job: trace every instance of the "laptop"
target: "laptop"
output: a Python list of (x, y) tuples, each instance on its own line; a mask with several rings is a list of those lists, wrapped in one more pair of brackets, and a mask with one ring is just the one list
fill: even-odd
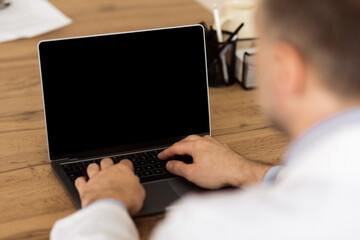
[[(196, 134), (201, 136), (210, 135), (210, 124), (207, 69), (205, 47), (204, 30), (201, 25), (191, 25), (177, 27), (80, 37), (40, 41), (38, 50), (43, 96), (49, 158), (53, 170), (71, 197), (76, 207), (80, 209), (81, 203), (74, 182), (78, 176), (87, 176), (86, 169), (90, 163), (99, 163), (102, 158), (109, 157), (116, 163), (126, 158), (133, 162), (135, 171), (146, 191), (146, 198), (143, 207), (138, 216), (160, 213), (181, 196), (189, 192), (199, 190), (193, 184), (168, 172), (165, 167), (166, 162), (157, 158), (158, 153), (189, 135)], [(192, 160), (190, 156), (177, 156), (173, 158), (191, 164)]]

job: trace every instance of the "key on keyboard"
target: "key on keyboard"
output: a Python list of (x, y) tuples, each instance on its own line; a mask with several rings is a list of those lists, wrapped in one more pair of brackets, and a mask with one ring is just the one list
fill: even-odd
[[(153, 151), (133, 154), (124, 155), (113, 157), (114, 163), (118, 163), (123, 159), (127, 159), (131, 160), (134, 166), (135, 173), (140, 179), (141, 183), (169, 178), (175, 176), (167, 171), (165, 166), (167, 161), (176, 159), (182, 161), (186, 163), (192, 163), (192, 158), (189, 156), (176, 156), (169, 159), (165, 161), (157, 158), (157, 155), (163, 150), (157, 150)], [(74, 182), (77, 177), (82, 176), (87, 176), (86, 170), (88, 165), (92, 163), (100, 164), (101, 159), (92, 160), (72, 163), (66, 163), (61, 165), (68, 177)]]

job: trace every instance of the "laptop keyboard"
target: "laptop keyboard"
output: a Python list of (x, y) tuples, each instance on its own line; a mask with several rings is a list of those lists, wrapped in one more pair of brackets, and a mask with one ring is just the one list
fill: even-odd
[[(144, 152), (133, 154), (124, 155), (113, 157), (112, 158), (115, 164), (119, 162), (123, 159), (127, 159), (131, 160), (134, 166), (135, 173), (140, 179), (141, 183), (158, 180), (174, 177), (174, 175), (167, 171), (165, 166), (168, 161), (176, 159), (182, 161), (186, 163), (192, 163), (192, 157), (188, 156), (176, 156), (166, 160), (161, 160), (156, 157), (162, 150), (156, 150), (154, 151)], [(88, 165), (92, 163), (100, 164), (101, 159), (94, 159), (86, 161), (65, 163), (61, 165), (63, 169), (69, 178), (74, 182), (76, 178), (80, 176), (84, 176), (88, 177), (86, 171)]]

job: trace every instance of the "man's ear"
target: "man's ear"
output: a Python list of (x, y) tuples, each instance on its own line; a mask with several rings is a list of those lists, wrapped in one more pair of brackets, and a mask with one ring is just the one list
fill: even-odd
[(287, 95), (301, 95), (305, 91), (306, 83), (306, 65), (304, 59), (294, 47), (289, 44), (285, 42), (279, 42), (275, 44), (274, 51), (274, 55), (276, 63), (276, 76), (275, 83), (279, 93)]

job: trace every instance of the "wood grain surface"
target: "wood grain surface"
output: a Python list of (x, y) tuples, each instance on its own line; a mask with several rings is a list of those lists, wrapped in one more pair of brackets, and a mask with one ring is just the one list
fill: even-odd
[[(23, 39), (6, 43), (0, 43), (0, 239), (48, 239), (51, 228), (55, 221), (76, 211), (75, 207), (51, 169), (48, 161), (45, 126), (37, 54), (37, 43), (43, 39), (57, 38), (145, 29), (198, 23), (205, 20), (208, 24), (212, 24), (212, 15), (193, 0), (93, 0), (51, 0), (51, 2), (74, 21), (71, 25), (32, 39)], [(245, 91), (236, 84), (228, 88), (210, 89), (212, 135), (219, 141), (229, 144), (232, 148), (243, 156), (252, 160), (275, 164), (279, 163), (288, 140), (280, 133), (272, 129), (268, 122), (261, 114), (256, 95), (257, 91)], [(138, 218), (134, 220), (140, 231), (141, 239), (147, 239), (156, 223), (164, 217), (161, 213), (153, 216)]]

